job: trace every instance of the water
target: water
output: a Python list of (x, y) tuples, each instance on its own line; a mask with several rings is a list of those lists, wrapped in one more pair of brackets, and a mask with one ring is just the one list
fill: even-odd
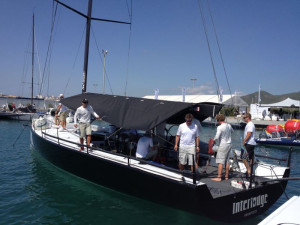
[[(187, 224), (222, 224), (204, 217), (192, 214), (126, 195), (94, 184), (74, 176), (55, 167), (44, 159), (35, 151), (30, 148), (30, 127), (22, 127), (25, 122), (7, 121), (0, 121), (0, 141), (1, 145), (0, 150), (0, 166), (1, 170), (0, 177), (0, 224), (147, 224), (162, 224), (166, 225)], [(245, 225), (256, 224), (286, 201), (284, 194), (269, 211), (263, 215), (247, 221), (243, 223)], [(275, 149), (257, 148), (257, 153), (280, 157), (287, 157), (287, 150)], [(300, 181), (289, 181), (286, 191), (289, 196), (299, 195)], [(299, 176), (300, 151), (293, 153), (292, 172), (293, 176)], [(210, 136), (215, 134), (216, 129), (204, 127), (201, 139), (205, 140)], [(236, 130), (233, 137), (235, 147), (239, 147), (239, 138), (243, 131)], [(12, 146), (19, 134), (20, 136), (14, 147)]]

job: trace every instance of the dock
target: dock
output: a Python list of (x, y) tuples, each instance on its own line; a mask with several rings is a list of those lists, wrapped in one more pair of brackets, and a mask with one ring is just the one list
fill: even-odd
[(294, 196), (291, 198), (262, 221), (257, 225), (266, 225), (285, 224), (299, 224), (300, 222), (300, 216), (299, 212), (300, 204), (300, 196)]
[[(252, 121), (257, 129), (263, 129), (267, 127), (269, 125), (285, 125), (286, 121), (282, 120), (276, 121), (278, 120), (258, 120), (254, 119)], [(242, 117), (226, 117), (226, 122), (232, 125), (233, 128), (237, 129), (239, 128), (243, 130), (246, 125), (247, 124), (243, 121)], [(216, 122), (216, 120), (210, 117), (200, 123), (204, 126), (216, 126), (220, 125)]]

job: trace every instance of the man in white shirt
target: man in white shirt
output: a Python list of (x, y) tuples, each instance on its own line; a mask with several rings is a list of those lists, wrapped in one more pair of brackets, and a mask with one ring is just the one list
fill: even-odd
[[(93, 110), (92, 106), (88, 105), (88, 101), (87, 99), (83, 99), (82, 102), (82, 106), (78, 107), (75, 113), (74, 120), (74, 125), (76, 129), (77, 127), (77, 120), (79, 120), (80, 140), (80, 144), (83, 145), (84, 138), (87, 136), (87, 144), (89, 147), (91, 140), (91, 128), (90, 124), (91, 120), (91, 116), (92, 114), (98, 119), (100, 119), (99, 115)], [(84, 148), (82, 145), (80, 149), (83, 150)]]
[(214, 136), (213, 146), (217, 141), (219, 142), (219, 146), (217, 147), (218, 151), (217, 149), (216, 163), (218, 163), (218, 174), (217, 178), (214, 178), (211, 180), (216, 181), (220, 181), (222, 180), (221, 175), (222, 177), (223, 165), (226, 164), (225, 171), (225, 180), (228, 180), (229, 175), (229, 171), (230, 165), (228, 161), (229, 155), (229, 153), (232, 147), (231, 135), (233, 131), (231, 125), (225, 122), (225, 116), (221, 114), (216, 116), (216, 118), (217, 122), (221, 125), (217, 127), (217, 131), (215, 137)]
[(193, 118), (192, 114), (188, 113), (185, 117), (186, 122), (179, 125), (176, 136), (174, 150), (177, 151), (178, 149), (178, 143), (180, 139), (179, 158), (179, 170), (183, 170), (188, 160), (188, 165), (192, 166), (191, 167), (191, 171), (193, 171), (193, 157), (194, 159), (195, 169), (199, 168), (196, 162), (196, 151), (198, 152), (200, 151), (199, 142), (200, 141), (198, 129), (197, 125), (194, 123), (192, 123)]
[(144, 136), (139, 139), (137, 146), (136, 157), (138, 158), (149, 159), (154, 160), (157, 154), (157, 150), (154, 149), (153, 141), (151, 136), (151, 132), (149, 131), (147, 131)]
[(243, 117), (244, 120), (247, 124), (244, 131), (244, 138), (243, 145), (244, 145), (246, 150), (247, 150), (248, 157), (251, 167), (249, 165), (247, 159), (243, 159), (243, 161), (247, 169), (247, 174), (245, 175), (251, 176), (252, 174), (253, 167), (254, 149), (256, 145), (255, 136), (255, 126), (251, 120), (251, 115), (250, 113), (246, 113)]

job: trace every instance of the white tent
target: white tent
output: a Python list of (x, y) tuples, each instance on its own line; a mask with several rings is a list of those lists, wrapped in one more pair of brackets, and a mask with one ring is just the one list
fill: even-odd
[(300, 102), (299, 100), (295, 100), (288, 98), (280, 102), (269, 104), (261, 104), (261, 107), (291, 107), (293, 105), (296, 107), (300, 107)]
[[(218, 95), (185, 95), (185, 102), (194, 103), (208, 102), (215, 103), (220, 103)], [(173, 101), (177, 101), (182, 102), (183, 100), (183, 96), (181, 95), (158, 95), (158, 99), (161, 100)], [(228, 95), (223, 95), (223, 101), (229, 100), (228, 99), (232, 96)], [(142, 98), (155, 99), (155, 96), (153, 95), (148, 95), (150, 96), (145, 96)]]
[[(262, 115), (263, 111), (266, 111), (267, 115), (270, 114), (270, 108), (276, 108), (276, 107), (280, 108), (287, 107), (292, 107), (290, 106), (296, 107), (300, 109), (300, 102), (299, 100), (295, 100), (288, 98), (284, 100), (283, 101), (271, 104), (259, 104), (261, 105), (255, 104), (251, 104), (250, 107), (250, 112), (253, 118), (257, 118), (262, 119), (263, 116)], [(275, 117), (277, 118), (276, 115)]]

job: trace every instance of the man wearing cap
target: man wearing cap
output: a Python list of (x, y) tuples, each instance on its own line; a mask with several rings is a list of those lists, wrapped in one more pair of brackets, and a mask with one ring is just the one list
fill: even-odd
[[(90, 124), (91, 120), (91, 116), (92, 114), (98, 119), (100, 119), (99, 115), (93, 110), (92, 106), (88, 105), (88, 101), (87, 99), (83, 99), (82, 102), (82, 106), (78, 107), (75, 113), (74, 120), (74, 125), (76, 129), (77, 127), (77, 120), (79, 121), (80, 139), (80, 144), (83, 144), (83, 141), (86, 136), (87, 136), (87, 144), (89, 147), (91, 140), (91, 128)], [(83, 150), (83, 148), (85, 147), (81, 146), (81, 150)]]
[[(60, 102), (58, 106), (57, 107), (55, 118), (55, 124), (58, 125), (59, 125), (58, 121), (60, 122), (61, 126), (61, 130), (67, 129), (66, 128), (66, 122), (67, 110), (69, 109)], [(64, 97), (64, 95), (62, 94), (60, 94), (59, 98), (61, 101)]]

